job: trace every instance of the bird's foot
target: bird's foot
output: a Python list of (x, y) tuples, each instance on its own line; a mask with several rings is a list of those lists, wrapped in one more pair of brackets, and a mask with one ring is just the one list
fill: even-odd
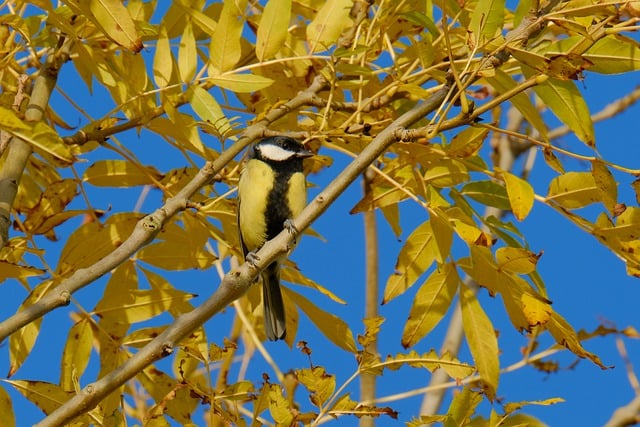
[[(295, 246), (297, 242), (296, 241), (297, 236), (299, 232), (298, 231), (296, 227), (294, 226), (293, 221), (292, 219), (286, 219), (283, 225), (284, 225), (284, 229), (286, 229), (293, 237), (293, 246)], [(290, 249), (292, 248), (287, 248)]]
[(245, 256), (246, 261), (250, 266), (254, 268), (256, 267), (256, 263), (260, 260), (260, 258), (256, 253), (252, 251), (253, 252), (248, 252)]

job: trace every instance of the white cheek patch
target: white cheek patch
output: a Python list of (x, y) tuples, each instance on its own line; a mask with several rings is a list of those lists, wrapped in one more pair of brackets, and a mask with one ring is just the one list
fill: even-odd
[(296, 153), (285, 149), (279, 146), (270, 144), (266, 144), (259, 147), (263, 158), (273, 161), (284, 161), (294, 157)]

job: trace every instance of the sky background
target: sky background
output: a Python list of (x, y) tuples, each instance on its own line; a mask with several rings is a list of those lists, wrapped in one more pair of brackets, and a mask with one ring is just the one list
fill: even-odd
[[(588, 235), (544, 205), (536, 202), (530, 215), (518, 225), (532, 251), (544, 253), (538, 264), (538, 270), (545, 281), (554, 308), (576, 329), (592, 330), (602, 324), (623, 328), (629, 326), (640, 329), (638, 306), (640, 299), (640, 282), (626, 275), (624, 263)], [(576, 357), (566, 352), (551, 357), (561, 363), (561, 372), (545, 375), (528, 367), (502, 375), (497, 395), (509, 402), (563, 397), (566, 401), (552, 406), (528, 406), (524, 410), (550, 425), (603, 425), (615, 409), (629, 402), (634, 395), (613, 337), (591, 339), (583, 345), (613, 369), (604, 370), (584, 359), (573, 367)], [(329, 289), (348, 303), (342, 306), (315, 292), (293, 285), (293, 289), (309, 298), (315, 304), (345, 319), (355, 334), (362, 333), (364, 290), (363, 227), (361, 215), (348, 215), (362, 195), (360, 182), (356, 182), (312, 226), (326, 241), (305, 236), (292, 256), (305, 275)], [(34, 379), (57, 382), (63, 345), (59, 331), (68, 329), (71, 324), (69, 313), (78, 309), (75, 303), (46, 315), (34, 352), (12, 379)], [(640, 168), (640, 145), (638, 139), (639, 106), (634, 106), (615, 118), (595, 125), (597, 150), (603, 158), (631, 168)], [(312, 361), (336, 375), (338, 386), (347, 380), (357, 367), (355, 361), (321, 335), (301, 313), (298, 340), (304, 339), (312, 350)], [(414, 227), (428, 219), (426, 212), (409, 201), (400, 206), (403, 235), (397, 239), (381, 215), (377, 215), (380, 244), (380, 274), (382, 291), (404, 241)], [(621, 76), (600, 76), (586, 71), (584, 83), (578, 82), (593, 114), (640, 84), (640, 73)], [(129, 132), (117, 136), (120, 141), (139, 154), (144, 163), (151, 164), (162, 172), (187, 165), (185, 160), (154, 134)], [(499, 333), (501, 368), (520, 360), (520, 349), (527, 344), (526, 338), (513, 329), (500, 300), (490, 298), (481, 290), (479, 298)], [(379, 337), (386, 353), (394, 354), (403, 351), (400, 340), (408, 312), (419, 285), (379, 309), (386, 321)], [(94, 117), (101, 117), (113, 108), (113, 101), (97, 84), (90, 94), (71, 65), (67, 63), (58, 79), (64, 90)], [(386, 371), (377, 384), (379, 397), (426, 386), (430, 376), (425, 369), (403, 368), (396, 372)], [(197, 305), (207, 298), (220, 281), (214, 269), (203, 271), (186, 271), (166, 274), (177, 288), (200, 295), (191, 303)], [(87, 186), (93, 206), (116, 213), (133, 210), (142, 190), (103, 189)], [(290, 349), (282, 341), (265, 344), (283, 371), (308, 367), (309, 359), (296, 348)], [(315, 187), (309, 190), (311, 197), (332, 180), (350, 160), (341, 154), (324, 148), (319, 152), (335, 159), (332, 166), (309, 178)], [(7, 281), (0, 286), (0, 315), (3, 319), (11, 315), (27, 294), (16, 281)], [(30, 425), (42, 418), (41, 412), (4, 383), (12, 396), (19, 426)], [(530, 177), (537, 194), (546, 195), (549, 181), (557, 174), (547, 167), (540, 152)], [(104, 290), (105, 277), (74, 295), (74, 300), (86, 310), (91, 310)], [(58, 92), (50, 103), (68, 123), (80, 127), (87, 123)], [(206, 322), (209, 338), (221, 342), (220, 330), (227, 334), (234, 310), (229, 309)], [(399, 421), (405, 422), (417, 415), (422, 395), (396, 402), (384, 403), (399, 412)], [(440, 348), (447, 324), (446, 320), (414, 347), (420, 353)], [(619, 201), (637, 207), (631, 184), (633, 177), (616, 174), (619, 181)], [(636, 340), (624, 339), (630, 359), (636, 369), (640, 369), (640, 343)], [(153, 189), (143, 202), (141, 212), (150, 213), (161, 204), (161, 193)], [(100, 150), (85, 157), (88, 162), (78, 167), (81, 172), (99, 158), (117, 158), (116, 153)], [(39, 240), (54, 266), (62, 245)], [(251, 369), (251, 379), (259, 381), (261, 371), (273, 375), (258, 355)], [(556, 142), (567, 149), (589, 154), (573, 137), (568, 136)], [(63, 241), (79, 224), (79, 218), (69, 221), (57, 230)], [(94, 354), (88, 370), (82, 378), (83, 386), (94, 380), (98, 368)], [(562, 158), (567, 170), (589, 170), (590, 164)], [(5, 342), (0, 348), (0, 371), (8, 372), (8, 347)], [(356, 418), (343, 418), (332, 425), (357, 425)], [(484, 401), (478, 413), (488, 417), (491, 405)], [(377, 425), (398, 425), (396, 421), (382, 417)], [(203, 136), (204, 142), (213, 147), (219, 146), (211, 136)], [(459, 359), (470, 362), (469, 351), (464, 347)], [(357, 399), (359, 386), (355, 382), (348, 388)], [(149, 49), (142, 53), (150, 62), (153, 52)], [(580, 212), (587, 216), (599, 209), (591, 208)], [(161, 361), (159, 367), (170, 370), (168, 361)], [(550, 344), (551, 340), (546, 335), (540, 342)], [(83, 207), (82, 199), (73, 202)], [(501, 413), (500, 404), (492, 406)]]

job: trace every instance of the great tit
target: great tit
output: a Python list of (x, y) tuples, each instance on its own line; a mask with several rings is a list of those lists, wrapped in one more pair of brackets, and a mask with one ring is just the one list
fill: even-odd
[[(238, 220), (240, 239), (245, 259), (250, 259), (250, 254), (259, 250), (263, 245), (281, 232), (286, 227), (285, 223), (299, 215), (306, 205), (306, 182), (303, 170), (303, 159), (314, 155), (297, 140), (283, 136), (266, 137), (250, 148), (248, 159), (241, 174), (238, 189)], [(263, 289), (263, 299), (266, 336), (272, 341), (284, 338), (286, 333), (285, 311), (280, 286), (280, 261), (278, 260), (268, 266), (261, 274)]]

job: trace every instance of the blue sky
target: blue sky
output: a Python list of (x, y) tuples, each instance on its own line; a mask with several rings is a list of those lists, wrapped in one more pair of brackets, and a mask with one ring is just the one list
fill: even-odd
[[(640, 296), (639, 281), (626, 275), (623, 263), (591, 237), (544, 205), (536, 203), (529, 217), (518, 225), (533, 252), (545, 251), (538, 265), (555, 309), (577, 329), (592, 330), (603, 323), (621, 328), (633, 326), (640, 330), (637, 307)], [(612, 336), (587, 341), (584, 347), (600, 356), (604, 363), (616, 367), (605, 371), (585, 360), (572, 367), (575, 357), (567, 352), (554, 356), (564, 369), (555, 374), (542, 374), (529, 367), (502, 376), (497, 395), (509, 402), (563, 397), (566, 401), (553, 406), (528, 406), (525, 410), (551, 425), (602, 425), (617, 408), (635, 397)], [(348, 303), (342, 307), (315, 292), (293, 286), (316, 304), (348, 321), (355, 335), (362, 332), (364, 289), (364, 267), (361, 216), (347, 213), (362, 195), (358, 181), (312, 226), (326, 241), (306, 236), (291, 257), (307, 276), (331, 290)], [(74, 304), (47, 314), (33, 354), (14, 378), (57, 382), (65, 331), (71, 324), (69, 313), (77, 309)], [(640, 169), (640, 146), (637, 140), (637, 121), (640, 116), (640, 107), (635, 106), (613, 119), (596, 125), (596, 144), (602, 158)], [(302, 316), (298, 340), (304, 339), (313, 351), (312, 360), (337, 376), (338, 385), (346, 381), (356, 368), (355, 360), (327, 340)], [(400, 210), (404, 233), (398, 241), (382, 216), (378, 214), (381, 260), (380, 271), (381, 287), (393, 271), (396, 257), (411, 229), (428, 218), (426, 212), (409, 202), (404, 202)], [(600, 76), (587, 72), (584, 83), (578, 83), (593, 113), (640, 84), (640, 75), (636, 73), (619, 76)], [(138, 153), (145, 163), (153, 164), (162, 172), (187, 165), (185, 161), (156, 136), (143, 131), (139, 138), (134, 131), (117, 136), (122, 142)], [(480, 298), (500, 335), (501, 367), (520, 360), (520, 349), (527, 340), (512, 328), (499, 299), (491, 299), (482, 290)], [(379, 308), (386, 320), (380, 337), (385, 355), (403, 351), (400, 338), (417, 285), (404, 295)], [(100, 117), (113, 107), (111, 99), (96, 84), (93, 95), (88, 92), (75, 73), (71, 64), (66, 64), (60, 77), (61, 86), (95, 117)], [(188, 271), (168, 274), (175, 287), (200, 295), (192, 304), (202, 302), (220, 282), (214, 270)], [(428, 371), (404, 368), (396, 372), (386, 371), (379, 381), (378, 394), (382, 396), (425, 386), (429, 379)], [(106, 191), (89, 186), (91, 199), (97, 209), (111, 207), (111, 213), (133, 210), (141, 189)], [(309, 359), (298, 350), (277, 342), (265, 344), (283, 371), (308, 367)], [(27, 294), (15, 281), (0, 285), (0, 297), (4, 301), (0, 314), (4, 318), (12, 314)], [(312, 195), (331, 181), (348, 161), (344, 156), (325, 148), (320, 153), (334, 158), (334, 165), (309, 179), (318, 187), (309, 190)], [(556, 174), (545, 165), (540, 152), (530, 180), (538, 194), (546, 194), (548, 183)], [(8, 387), (11, 392), (20, 425), (28, 425), (42, 418), (40, 412)], [(233, 310), (229, 309), (207, 322), (208, 337), (220, 344), (222, 335), (218, 331), (228, 332)], [(74, 296), (85, 309), (92, 310), (106, 283), (104, 277)], [(417, 415), (422, 396), (385, 404), (399, 411), (399, 421), (407, 421)], [(72, 125), (82, 126), (87, 122), (56, 93), (51, 104)], [(440, 346), (446, 325), (445, 321), (437, 329), (414, 348), (421, 353)], [(638, 206), (630, 184), (633, 177), (616, 175), (620, 180), (619, 201), (631, 206)], [(160, 205), (160, 192), (152, 191), (142, 206), (142, 212), (151, 212)], [(631, 362), (640, 362), (640, 344), (635, 340), (624, 339)], [(257, 355), (250, 372), (254, 381), (259, 382), (261, 373), (270, 371)], [(62, 245), (40, 241), (54, 265)], [(72, 220), (60, 227), (59, 234), (64, 238), (79, 225), (79, 220)], [(572, 149), (585, 150), (572, 137), (568, 136), (556, 143)], [(589, 170), (589, 164), (564, 159), (568, 170)], [(90, 368), (82, 379), (83, 385), (93, 380), (97, 371), (94, 354)], [(79, 168), (81, 172), (94, 159), (117, 156), (113, 152), (86, 155), (88, 162)], [(0, 347), (0, 370), (8, 368), (8, 345)], [(353, 417), (338, 421), (339, 425), (357, 425)], [(479, 413), (488, 417), (490, 406), (485, 401)], [(204, 136), (204, 142), (214, 147), (218, 144), (211, 136)], [(470, 356), (465, 346), (460, 358), (469, 362)], [(378, 425), (397, 425), (390, 420), (382, 418)], [(358, 394), (356, 385), (349, 388), (356, 398)], [(169, 369), (168, 362), (160, 362), (162, 368)], [(546, 336), (541, 342), (551, 344)]]

